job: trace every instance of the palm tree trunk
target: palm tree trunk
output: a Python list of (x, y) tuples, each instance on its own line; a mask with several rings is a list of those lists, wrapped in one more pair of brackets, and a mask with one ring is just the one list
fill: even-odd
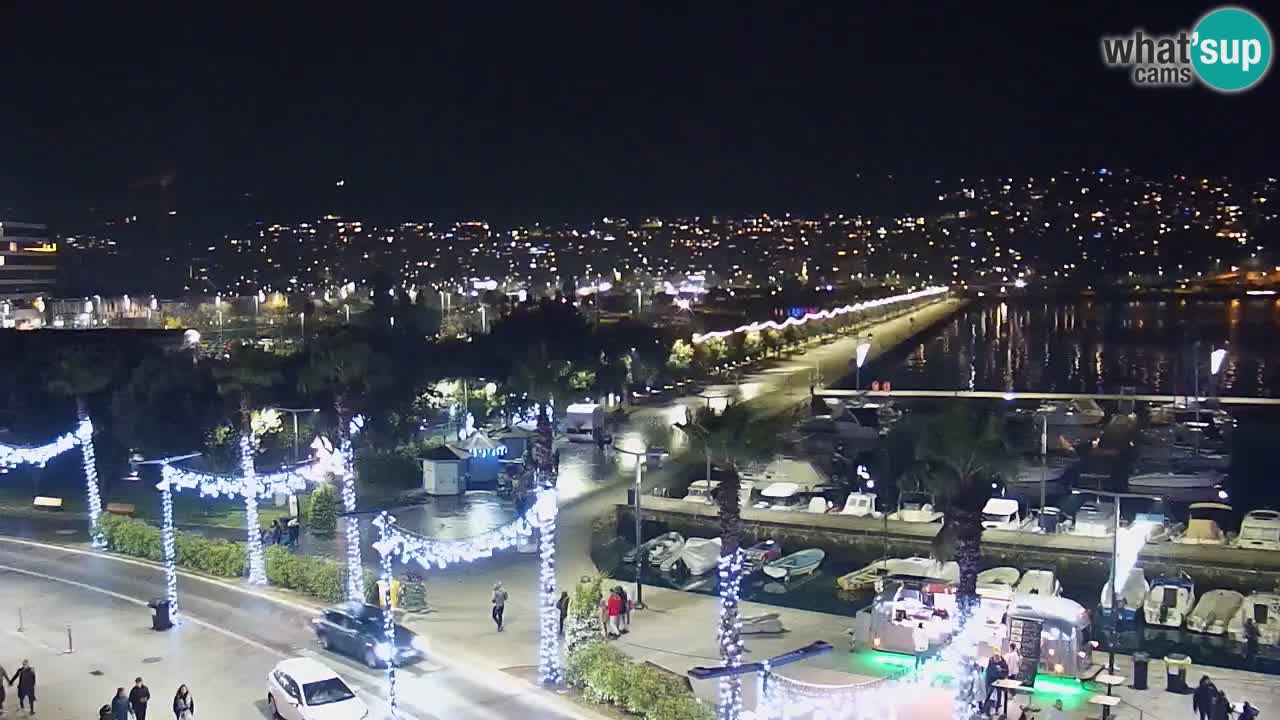
[(245, 393), (240, 400), (241, 429), (239, 443), (241, 474), (243, 481), (242, 492), (245, 504), (249, 573), (249, 582), (255, 584), (267, 584), (261, 539), (261, 531), (258, 510), (258, 483), (254, 466), (254, 442), (252, 426), (252, 410), (251, 399)]
[(967, 619), (978, 602), (976, 587), (978, 573), (980, 569), (982, 526), (980, 513), (967, 508), (955, 508), (950, 519), (954, 525), (955, 551), (955, 559), (959, 567), (959, 576), (957, 586), (957, 603), (963, 619)]
[(343, 463), (343, 473), (341, 489), (344, 511), (343, 519), (346, 563), (346, 595), (348, 600), (361, 601), (364, 596), (362, 563), (361, 559), (359, 519), (355, 514), (357, 502), (351, 429), (352, 413), (346, 394), (340, 392), (335, 394), (335, 411), (337, 415), (339, 447)]
[[(742, 646), (739, 619), (739, 601), (743, 559), (740, 547), (742, 530), (740, 510), (740, 481), (736, 467), (731, 466), (717, 490), (721, 537), (721, 551), (718, 566), (720, 599), (719, 645), (722, 665), (733, 668), (741, 664)], [(717, 711), (717, 720), (738, 720), (742, 699), (741, 679), (737, 674), (721, 678)]]
[(93, 443), (93, 426), (90, 419), (87, 399), (83, 396), (76, 396), (78, 422), (76, 432), (82, 455), (82, 466), (86, 484), (87, 500), (87, 509), (90, 521), (90, 536), (93, 547), (105, 547), (105, 541), (99, 524), (102, 510), (101, 491), (96, 465), (96, 455)]

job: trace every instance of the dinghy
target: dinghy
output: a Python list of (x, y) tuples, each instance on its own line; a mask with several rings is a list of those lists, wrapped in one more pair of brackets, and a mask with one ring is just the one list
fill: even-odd
[(1015, 591), (1020, 594), (1032, 594), (1046, 596), (1058, 596), (1061, 592), (1061, 586), (1053, 569), (1033, 568), (1026, 571), (1015, 586)]
[(1186, 619), (1186, 627), (1189, 631), (1214, 635), (1226, 634), (1228, 625), (1237, 613), (1244, 601), (1244, 596), (1238, 592), (1227, 590), (1212, 590), (1200, 597), (1193, 610)]
[(820, 549), (805, 549), (765, 564), (762, 569), (765, 575), (772, 578), (787, 580), (796, 577), (812, 574), (825, 558), (825, 552)]
[(1022, 573), (1015, 567), (1004, 566), (992, 568), (979, 573), (977, 577), (977, 586), (982, 587), (1003, 587), (1011, 590), (1018, 586)]
[[(721, 541), (719, 537), (710, 539), (698, 538), (690, 538), (686, 539), (683, 549), (679, 556), (679, 561), (683, 563), (691, 575), (698, 576), (709, 572), (716, 567), (721, 552)], [(662, 569), (667, 570), (671, 569), (664, 565)], [(675, 563), (673, 559), (670, 563), (673, 567)]]
[(1180, 627), (1184, 624), (1186, 617), (1195, 606), (1196, 599), (1194, 585), (1188, 578), (1158, 578), (1152, 582), (1144, 606), (1144, 618), (1147, 626)]
[[(675, 532), (669, 532), (658, 536), (640, 545), (640, 557), (651, 564), (660, 565), (673, 555), (678, 556), (685, 542), (683, 536)], [(636, 556), (636, 550), (632, 549), (623, 554), (622, 562), (626, 564), (634, 564)]]
[(745, 564), (749, 572), (754, 572), (762, 567), (766, 563), (780, 558), (782, 554), (782, 548), (775, 540), (764, 540), (744, 550)]
[(837, 579), (837, 585), (843, 590), (851, 592), (870, 589), (877, 589), (884, 578), (897, 575), (924, 578), (947, 584), (957, 582), (959, 575), (958, 564), (954, 562), (940, 563), (930, 558), (918, 557), (884, 559), (878, 560), (859, 570), (847, 574)]

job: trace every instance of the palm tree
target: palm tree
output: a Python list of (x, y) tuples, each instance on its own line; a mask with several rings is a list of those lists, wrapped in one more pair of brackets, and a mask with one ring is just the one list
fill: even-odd
[[(717, 461), (723, 469), (716, 493), (720, 524), (721, 549), (719, 563), (721, 608), (718, 634), (722, 663), (731, 666), (741, 663), (742, 644), (739, 626), (739, 593), (743, 575), (742, 534), (739, 466), (772, 458), (779, 447), (779, 436), (789, 419), (786, 414), (762, 417), (753, 414), (743, 405), (732, 405), (718, 416), (707, 407), (700, 410), (691, 422), (677, 426), (702, 444), (708, 462)], [(737, 720), (742, 698), (740, 676), (722, 678), (717, 715), (720, 720)]]
[(258, 518), (258, 493), (254, 465), (254, 440), (252, 428), (252, 413), (257, 399), (268, 389), (278, 384), (283, 376), (276, 356), (251, 346), (239, 346), (232, 354), (229, 360), (214, 366), (214, 375), (220, 394), (237, 401), (240, 424), (239, 439), (240, 469), (245, 483), (243, 490), (246, 510), (246, 528), (248, 537), (250, 582), (264, 585), (266, 581), (264, 561), (261, 551), (260, 528)]
[(94, 546), (101, 546), (104, 542), (99, 526), (102, 505), (93, 438), (93, 426), (89, 413), (88, 398), (104, 391), (111, 385), (117, 360), (113, 354), (99, 347), (74, 346), (62, 349), (56, 355), (46, 382), (46, 390), (53, 395), (75, 400), (78, 420), (76, 434), (81, 450), (87, 493), (87, 507), (90, 518), (90, 533)]
[(915, 433), (915, 448), (913, 461), (906, 470), (906, 480), (929, 490), (944, 511), (943, 526), (934, 539), (933, 555), (940, 560), (955, 560), (959, 567), (956, 603), (965, 618), (977, 603), (976, 583), (980, 565), (983, 508), (992, 495), (992, 480), (1014, 460), (1014, 454), (1004, 439), (1002, 414), (995, 409), (975, 407), (971, 405), (955, 405), (943, 413), (928, 418), (911, 428)]
[(309, 347), (305, 366), (302, 371), (300, 382), (303, 393), (324, 389), (332, 393), (337, 422), (338, 443), (344, 465), (342, 488), (347, 565), (346, 591), (349, 600), (363, 599), (361, 556), (359, 546), (359, 522), (356, 516), (356, 497), (352, 440), (352, 423), (358, 407), (374, 387), (385, 387), (390, 381), (385, 359), (374, 351), (370, 344), (346, 329), (318, 336)]
[(516, 388), (522, 390), (527, 397), (538, 404), (537, 430), (532, 443), (533, 466), (540, 482), (545, 485), (550, 483), (550, 474), (553, 470), (553, 435), (549, 405), (556, 400), (568, 397), (571, 390), (572, 364), (551, 353), (547, 342), (543, 340), (532, 346), (525, 358), (517, 362), (511, 373), (510, 383)]

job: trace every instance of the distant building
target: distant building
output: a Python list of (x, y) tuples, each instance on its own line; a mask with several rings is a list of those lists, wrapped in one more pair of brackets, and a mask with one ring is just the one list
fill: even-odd
[(0, 221), (0, 297), (11, 298), (29, 298), (51, 295), (57, 290), (59, 279), (58, 245), (50, 240), (47, 227), (41, 224), (7, 221)]

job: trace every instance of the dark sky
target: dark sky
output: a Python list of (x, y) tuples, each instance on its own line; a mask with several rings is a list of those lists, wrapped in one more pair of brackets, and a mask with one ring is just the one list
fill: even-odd
[(481, 217), (499, 220), (578, 218), (610, 213), (860, 209), (918, 197), (915, 189), (935, 176), (1039, 172), (1084, 164), (1258, 175), (1274, 173), (1279, 81), (1274, 72), (1250, 93), (1226, 97), (1202, 89), (1140, 90), (1100, 63), (1099, 35), (1189, 27), (1212, 4), (843, 2), (585, 3), (409, 2), (405, 11), (360, 9), (392, 3), (167, 3), (6, 3), (0, 11), (0, 211), (73, 226), (91, 206), (109, 214), (165, 201), (210, 226), (250, 216), (289, 221), (331, 209), (375, 219)]

